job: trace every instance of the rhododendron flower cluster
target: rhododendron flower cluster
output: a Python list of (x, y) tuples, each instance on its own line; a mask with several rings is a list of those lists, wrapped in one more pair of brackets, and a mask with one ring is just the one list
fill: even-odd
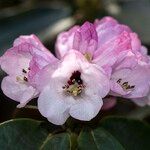
[(2, 81), (2, 89), (5, 95), (19, 103), (18, 107), (23, 107), (33, 98), (38, 97), (38, 108), (41, 114), (51, 122), (58, 125), (64, 124), (69, 117), (70, 116), (79, 120), (88, 121), (95, 117), (101, 109), (108, 109), (116, 104), (116, 97), (122, 97), (130, 100), (141, 106), (150, 105), (150, 58), (147, 54), (147, 50), (143, 45), (142, 46), (137, 34), (132, 31), (128, 26), (120, 24), (114, 19), (110, 17), (104, 17), (103, 19), (97, 20), (93, 23), (87, 22), (80, 26), (75, 26), (68, 31), (60, 33), (57, 38), (55, 48), (56, 57), (41, 44), (40, 40), (35, 35), (21, 36), (14, 41), (13, 47), (7, 50), (3, 56), (1, 56), (0, 61), (1, 68), (8, 74)]

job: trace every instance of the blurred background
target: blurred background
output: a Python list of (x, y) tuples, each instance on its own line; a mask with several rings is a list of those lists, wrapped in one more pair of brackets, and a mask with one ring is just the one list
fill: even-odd
[[(92, 22), (97, 18), (101, 18), (104, 16), (112, 16), (119, 20), (121, 23), (129, 25), (132, 29), (134, 31), (138, 33), (141, 39), (143, 44), (150, 48), (150, 0), (0, 0), (0, 56), (7, 50), (7, 48), (11, 47), (14, 40), (16, 38), (20, 35), (32, 34), (33, 33), (37, 35), (41, 39), (45, 46), (53, 52), (54, 50), (54, 44), (58, 33), (64, 30), (68, 29), (75, 24), (81, 24), (87, 20)], [(37, 110), (27, 109), (15, 109), (17, 103), (8, 99), (1, 91), (0, 94), (0, 122), (13, 118), (18, 117), (29, 117), (37, 119), (41, 118), (41, 117)], [(108, 112), (101, 112), (100, 116), (111, 114), (116, 115), (122, 115), (126, 116), (145, 120), (150, 122), (150, 108), (148, 107), (140, 108), (136, 106), (131, 102), (127, 100), (118, 100), (118, 104)], [(0, 73), (1, 81), (4, 74), (2, 71)], [(32, 104), (34, 105), (37, 102), (33, 100)]]

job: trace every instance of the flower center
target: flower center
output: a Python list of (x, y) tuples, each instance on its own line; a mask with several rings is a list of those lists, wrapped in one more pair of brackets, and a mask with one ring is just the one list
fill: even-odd
[(85, 87), (83, 84), (83, 82), (81, 78), (81, 73), (78, 71), (74, 71), (71, 76), (69, 80), (68, 80), (66, 85), (62, 87), (65, 91), (73, 96), (77, 96), (82, 93), (82, 92)]
[(122, 82), (122, 79), (118, 79), (120, 80), (117, 80), (117, 83), (122, 87), (124, 91), (131, 90), (133, 90), (135, 87), (135, 85), (132, 85), (132, 86), (127, 82)]
[(23, 83), (23, 84), (28, 82), (28, 80), (27, 76), (30, 69), (30, 68), (26, 69), (22, 69), (22, 75), (17, 76), (16, 78), (17, 82), (22, 83)]
[(84, 55), (85, 59), (86, 58), (90, 63), (92, 59), (92, 55), (90, 53), (86, 52)]

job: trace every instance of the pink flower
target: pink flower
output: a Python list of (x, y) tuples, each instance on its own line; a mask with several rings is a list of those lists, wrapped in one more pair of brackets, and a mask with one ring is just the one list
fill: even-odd
[[(39, 87), (44, 87), (44, 88), (39, 96), (38, 103), (38, 107), (41, 114), (45, 117), (51, 122), (58, 125), (64, 124), (67, 119), (70, 115), (75, 118), (80, 120), (89, 121), (97, 115), (103, 104), (102, 98), (106, 96), (110, 89), (109, 81), (104, 71), (95, 65), (88, 62), (82, 54), (76, 51), (69, 51), (56, 66), (56, 67), (49, 65), (42, 70), (39, 74)], [(43, 85), (43, 81), (46, 83)]]
[(96, 59), (93, 62), (102, 66), (112, 66), (118, 58), (119, 55), (125, 51), (131, 51), (133, 52), (140, 51), (141, 47), (141, 43), (136, 33), (133, 33), (129, 27), (125, 25), (119, 24), (116, 20), (111, 17), (104, 17), (103, 19), (99, 20), (95, 20), (95, 27), (97, 32), (98, 38), (98, 47), (96, 53), (95, 51), (95, 55)]
[[(150, 88), (149, 86), (149, 91), (147, 95), (143, 97), (139, 98), (132, 98), (131, 100), (135, 103), (140, 106), (150, 105)], [(147, 54), (147, 50), (148, 51), (146, 47), (143, 46), (141, 49), (141, 52), (146, 58), (145, 62), (147, 59), (147, 65), (150, 66), (150, 58)], [(150, 70), (150, 67), (149, 68)]]
[[(0, 61), (1, 68), (9, 75), (5, 77), (2, 82), (2, 89), (5, 95), (14, 100), (21, 103), (17, 107), (22, 107), (26, 105), (31, 99), (36, 97), (39, 93), (33, 83), (34, 83), (36, 72), (43, 68), (46, 65), (55, 61), (56, 61), (56, 58), (46, 49), (35, 35), (32, 35), (28, 36), (21, 36), (14, 41), (13, 47), (7, 50), (3, 56), (1, 56)], [(37, 60), (33, 62), (35, 63), (36, 61), (36, 67), (33, 68), (32, 65), (33, 60)]]
[(149, 61), (148, 57), (143, 56), (142, 54), (138, 52), (135, 54), (131, 52), (129, 52), (125, 55), (120, 59), (119, 58), (117, 63), (113, 66), (111, 78), (110, 83), (111, 81), (111, 94), (115, 96), (121, 96), (127, 98), (142, 98), (148, 95), (150, 87), (150, 68)]
[(73, 49), (81, 52), (89, 62), (90, 61), (93, 59), (93, 56), (97, 47), (97, 43), (98, 39), (97, 35), (96, 30), (93, 24), (88, 22), (85, 22), (81, 27), (77, 26), (74, 27), (67, 32), (64, 32), (59, 35), (56, 42), (56, 53), (59, 58), (63, 57), (68, 51)]
[(60, 33), (57, 38), (55, 46), (55, 52), (58, 58), (61, 59), (67, 52), (73, 48), (73, 42), (75, 33), (79, 28), (79, 26), (75, 26), (73, 27), (69, 30), (70, 31)]
[(70, 50), (76, 50), (82, 53), (89, 62), (96, 64), (104, 69), (108, 76), (110, 77), (112, 69), (111, 66), (117, 61), (119, 56), (126, 51), (136, 52), (142, 50), (141, 47), (141, 43), (139, 39), (137, 34), (131, 31), (131, 29), (127, 26), (120, 24), (114, 19), (111, 17), (104, 17), (103, 19), (99, 20), (95, 20), (94, 24), (87, 22), (84, 23), (81, 27), (77, 26), (74, 27), (68, 31), (63, 33), (59, 34), (56, 42), (56, 53), (59, 58), (61, 58)]
[(74, 27), (67, 32), (62, 32), (64, 33), (59, 34), (56, 42), (56, 53), (59, 58), (63, 57), (65, 53), (72, 49), (79, 51), (90, 61), (97, 64), (101, 66), (109, 66), (113, 65), (117, 58), (120, 53), (124, 51), (139, 51), (141, 47), (141, 43), (136, 33), (133, 33), (129, 27), (118, 23), (116, 20), (110, 17), (104, 17), (103, 19), (99, 20), (95, 20), (94, 25), (88, 22), (85, 22), (81, 27), (77, 26)]

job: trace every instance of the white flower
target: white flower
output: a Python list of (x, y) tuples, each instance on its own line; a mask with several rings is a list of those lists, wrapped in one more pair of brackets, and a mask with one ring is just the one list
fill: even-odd
[(66, 54), (62, 60), (57, 66), (56, 68), (49, 65), (43, 70), (39, 74), (39, 86), (41, 90), (43, 86), (44, 87), (39, 97), (38, 102), (38, 107), (41, 114), (45, 117), (51, 122), (58, 125), (64, 124), (67, 119), (70, 115), (75, 118), (80, 120), (89, 121), (97, 115), (103, 104), (102, 98), (106, 96), (110, 89), (109, 81), (103, 70), (95, 65), (88, 62), (82, 54), (76, 51), (71, 51)]

